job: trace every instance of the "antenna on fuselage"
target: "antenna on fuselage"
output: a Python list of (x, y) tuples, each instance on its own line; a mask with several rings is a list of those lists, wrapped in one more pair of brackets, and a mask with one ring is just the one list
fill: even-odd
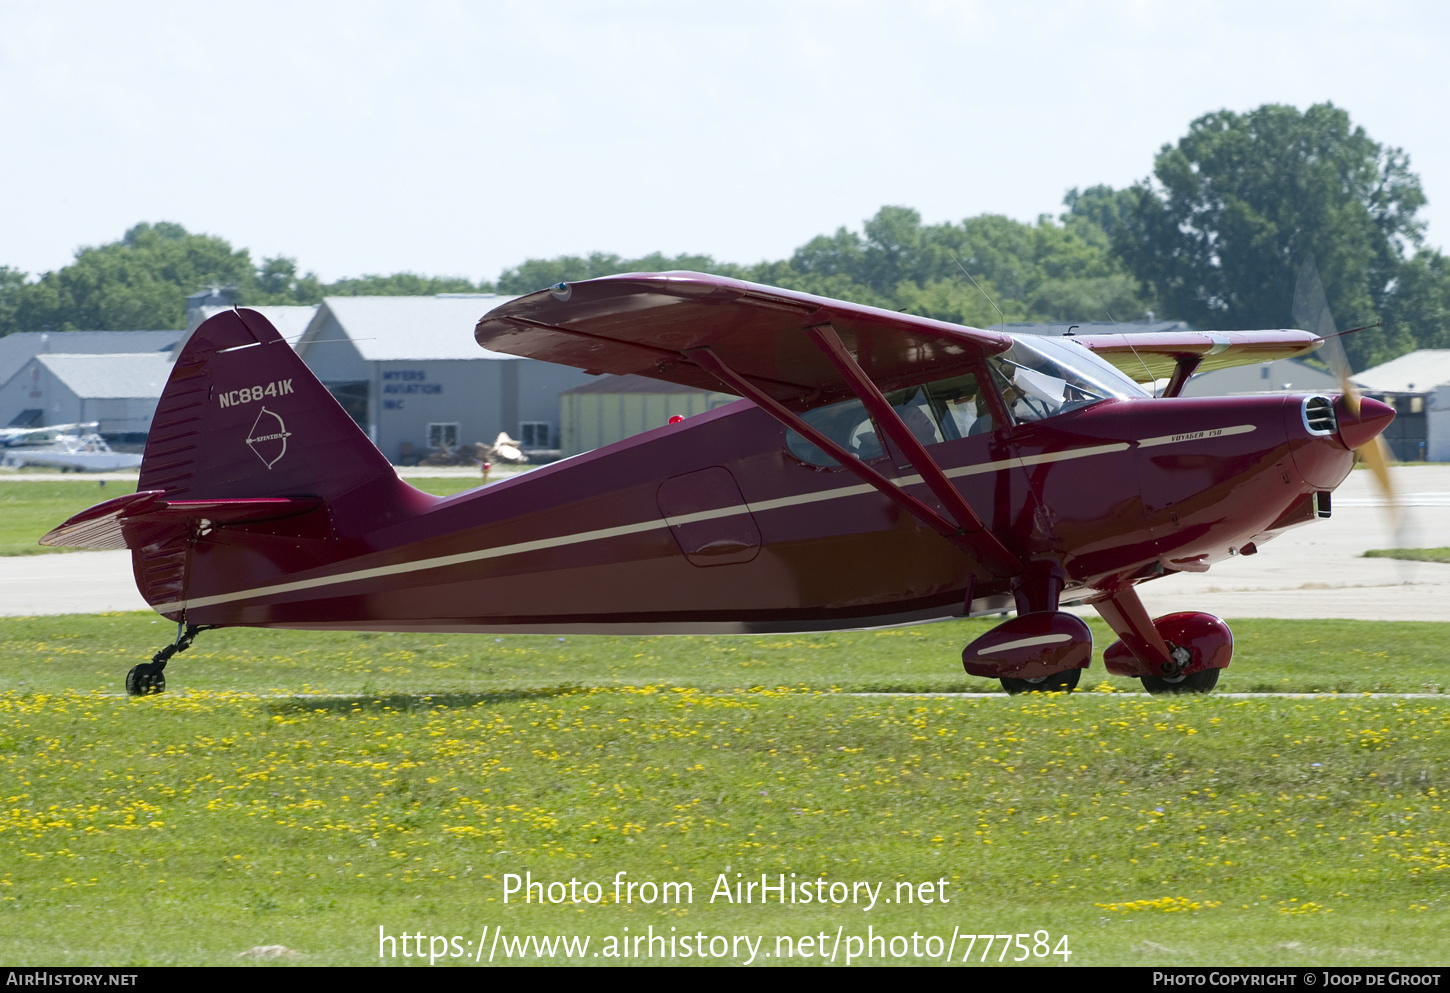
[(1150, 392), (1152, 392), (1152, 384), (1157, 381), (1146, 363), (1137, 352), (1135, 347), (1132, 343), (1130, 338), (1126, 332), (1122, 332), (1121, 327), (1109, 312), (1105, 310), (1105, 314), (1119, 331), (1142, 366), (1148, 378), (1148, 382), (1150, 386)]
[(949, 255), (971, 282), (979, 291), (998, 314), (1004, 330), (1006, 330), (1006, 324), (1005, 317), (992, 299), (982, 288), (953, 253), (949, 252)]

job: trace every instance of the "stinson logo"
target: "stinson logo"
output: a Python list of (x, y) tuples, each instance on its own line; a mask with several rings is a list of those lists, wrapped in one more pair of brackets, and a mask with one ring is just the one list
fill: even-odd
[(287, 449), (287, 438), (291, 436), (281, 416), (263, 407), (250, 430), (246, 443), (270, 470), (285, 454)]

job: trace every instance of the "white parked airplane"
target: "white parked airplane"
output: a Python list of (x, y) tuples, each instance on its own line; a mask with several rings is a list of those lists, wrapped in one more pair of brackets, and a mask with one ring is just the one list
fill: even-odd
[(143, 459), (139, 454), (114, 452), (97, 432), (98, 422), (91, 422), (32, 428), (0, 428), (0, 444), (3, 448), (0, 464), (11, 467), (30, 465), (56, 466), (63, 470), (86, 471), (103, 471), (138, 467)]

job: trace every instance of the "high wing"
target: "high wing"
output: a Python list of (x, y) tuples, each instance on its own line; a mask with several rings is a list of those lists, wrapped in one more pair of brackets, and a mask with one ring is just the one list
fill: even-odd
[(1322, 339), (1303, 330), (1253, 330), (1247, 331), (1168, 332), (1164, 333), (1080, 335), (1073, 338), (1138, 382), (1175, 377), (1183, 366), (1191, 366), (1189, 372), (1205, 372), (1235, 366), (1306, 355), (1322, 345)]
[[(594, 373), (637, 374), (706, 389), (726, 390), (748, 398), (947, 539), (967, 549), (996, 575), (1020, 573), (1023, 563), (992, 534), (886, 400), (884, 391), (951, 377), (1012, 346), (1010, 336), (731, 279), (688, 272), (628, 274), (556, 286), (512, 301), (486, 314), (474, 332), (479, 344), (490, 349), (575, 366)], [(855, 393), (887, 437), (894, 441), (947, 512), (938, 512), (798, 416), (800, 410), (825, 398)]]
[(488, 349), (574, 366), (592, 373), (635, 374), (705, 389), (738, 392), (691, 358), (692, 351), (703, 348), (769, 395), (791, 407), (847, 391), (842, 375), (805, 330), (830, 324), (862, 369), (880, 389), (887, 391), (964, 372), (978, 359), (1011, 347), (1007, 335), (727, 278), (688, 272), (629, 274), (563, 284), (519, 298), (488, 313), (477, 324), (475, 340)]

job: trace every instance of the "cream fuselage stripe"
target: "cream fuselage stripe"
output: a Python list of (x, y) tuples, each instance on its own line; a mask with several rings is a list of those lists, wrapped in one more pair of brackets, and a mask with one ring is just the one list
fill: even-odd
[[(242, 600), (279, 595), (317, 588), (441, 568), (580, 543), (623, 536), (745, 513), (757, 513), (818, 502), (854, 497), (876, 492), (873, 486), (861, 484), (672, 517), (448, 555), (292, 581), (267, 586), (152, 605), (158, 613), (199, 608)], [(1025, 457), (1019, 457), (945, 470), (948, 479), (1082, 458), (1122, 451), (1132, 446), (1127, 441)], [(1252, 424), (1233, 427), (1145, 440), (1139, 446), (1157, 445), (1254, 431)], [(922, 484), (922, 476), (915, 474), (892, 480), (898, 487)]]
[(1157, 447), (1163, 445), (1225, 437), (1248, 433), (1256, 430), (1256, 426), (1247, 424), (1221, 428), (1210, 429), (1142, 439), (1137, 442), (1139, 448)]
[[(230, 593), (195, 598), (152, 606), (159, 612), (208, 606), (244, 599), (276, 595), (309, 589), (450, 566), (578, 543), (649, 531), (670, 526), (663, 520), (614, 527), (415, 561), (394, 564), (278, 584)], [(744, 508), (728, 508), (728, 513), (738, 513)], [(705, 519), (700, 515), (689, 515), (689, 519)], [(712, 512), (723, 517), (726, 512)]]

